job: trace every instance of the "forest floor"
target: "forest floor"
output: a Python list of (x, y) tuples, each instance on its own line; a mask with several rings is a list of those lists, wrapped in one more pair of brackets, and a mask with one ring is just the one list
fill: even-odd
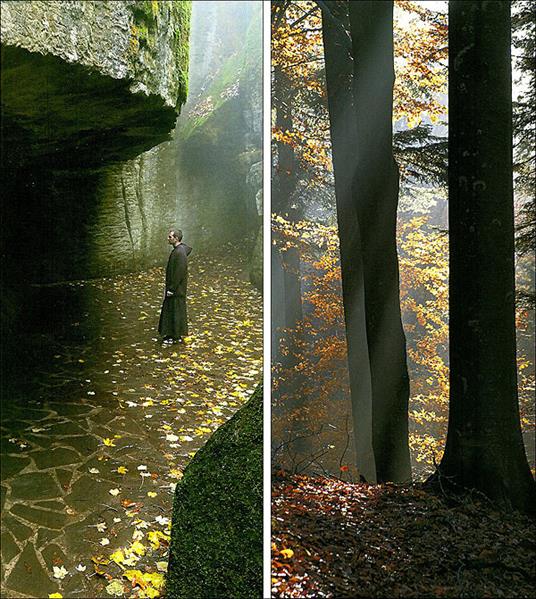
[(337, 479), (282, 475), (273, 486), (272, 523), (272, 597), (453, 597), (506, 597), (511, 598), (536, 597), (536, 533), (534, 522), (518, 513), (499, 512), (488, 502), (480, 502), (476, 496), (452, 506), (418, 486), (376, 485), (343, 482)]
[(163, 290), (164, 272), (160, 267), (150, 271), (39, 289), (48, 307), (29, 341), (27, 357), (3, 388), (1, 433), (2, 485), (2, 597), (157, 597), (161, 591), (166, 567), (174, 488), (188, 462), (209, 436), (247, 400), (262, 377), (262, 298), (248, 281), (246, 259), (220, 250), (218, 256), (191, 257), (188, 299), (190, 334), (185, 343), (163, 346), (158, 342), (156, 331)]

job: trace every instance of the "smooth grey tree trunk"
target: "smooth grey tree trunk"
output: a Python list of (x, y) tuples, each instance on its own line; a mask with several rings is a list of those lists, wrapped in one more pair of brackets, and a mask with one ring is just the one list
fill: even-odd
[[(394, 78), (393, 47), (393, 2), (364, 2), (318, 2), (324, 11), (323, 20), (327, 80), (337, 201), (343, 285), (343, 297), (347, 330), (350, 377), (357, 450), (363, 473), (368, 480), (405, 482), (411, 479), (408, 438), (409, 379), (407, 371), (405, 341), (400, 311), (398, 261), (396, 242), (396, 223), (398, 199), (398, 169), (393, 156), (392, 131), (392, 111)], [(346, 9), (348, 11), (352, 62), (344, 27)]]
[(372, 387), (366, 329), (364, 286), (361, 241), (352, 188), (354, 174), (356, 167), (356, 154), (354, 150), (357, 136), (351, 86), (352, 74), (350, 39), (345, 30), (348, 20), (347, 6), (337, 1), (323, 2), (323, 36), (326, 72), (326, 78), (334, 175), (341, 263), (342, 284), (348, 354), (348, 360), (354, 434), (356, 453), (356, 465), (359, 472), (368, 482), (376, 483), (376, 467), (372, 439)]
[(408, 434), (409, 379), (407, 370), (405, 338), (401, 322), (396, 227), (399, 183), (398, 170), (393, 154), (392, 122), (394, 72), (393, 39), (393, 2), (362, 1), (348, 3), (353, 60), (353, 98), (356, 129), (356, 160), (353, 184), (353, 193), (359, 227), (362, 254), (366, 327), (372, 388), (372, 436), (378, 481), (406, 482), (411, 479)]

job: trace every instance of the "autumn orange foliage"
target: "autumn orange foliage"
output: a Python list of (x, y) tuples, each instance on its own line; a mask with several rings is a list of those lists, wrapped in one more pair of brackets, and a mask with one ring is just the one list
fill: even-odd
[[(291, 146), (302, 167), (308, 174), (308, 184), (313, 186), (323, 183), (332, 172), (331, 150), (325, 81), (321, 10), (315, 2), (307, 0), (288, 3), (283, 11), (283, 2), (272, 4), (272, 36), (271, 41), (272, 71), (278, 69), (284, 74), (293, 98), (293, 131), (272, 127), (272, 140)], [(434, 124), (446, 110), (442, 102), (442, 94), (446, 94), (447, 56), (447, 27), (446, 16), (410, 0), (397, 0), (395, 4), (394, 25), (394, 45), (396, 78), (394, 92), (393, 122), (404, 119), (408, 128), (415, 127), (427, 116)]]
[[(276, 446), (283, 447), (290, 465), (311, 466), (346, 476), (346, 468), (352, 457), (352, 424), (338, 245), (337, 228), (302, 220), (291, 222), (282, 214), (275, 214), (272, 222), (273, 242), (281, 254), (296, 247), (300, 255), (304, 317), (293, 330), (278, 331), (281, 342), (273, 372), (274, 389), (273, 434)], [(400, 266), (400, 298), (408, 351), (408, 365), (411, 381), (410, 416), (410, 445), (415, 473), (426, 476), (441, 458), (448, 422), (449, 374), (448, 361), (448, 236), (430, 225), (428, 218), (408, 212), (401, 213), (398, 225), (398, 242)], [(288, 205), (303, 201), (303, 189), (320, 191), (330, 196), (333, 207), (331, 150), (324, 75), (321, 11), (313, 1), (272, 2), (272, 70), (284, 73), (289, 89), (283, 90), (292, 100), (292, 131), (273, 128), (273, 141), (291, 147), (301, 169), (302, 198), (288, 198)], [(393, 121), (411, 129), (424, 120), (434, 123), (447, 111), (444, 102), (447, 91), (447, 17), (426, 4), (407, 0), (395, 0), (394, 27), (395, 79)], [(525, 432), (534, 426), (534, 369), (525, 339), (519, 346), (518, 362), (521, 423)], [(517, 313), (518, 338), (529, 337), (527, 311), (520, 306)], [(401, 184), (411, 183), (406, 172), (401, 171)]]
[(446, 93), (447, 77), (447, 15), (434, 11), (422, 4), (408, 0), (395, 0), (394, 21), (394, 37), (395, 69), (396, 75), (394, 91), (393, 121), (405, 118), (407, 127), (412, 128), (420, 123), (426, 114), (433, 124), (445, 113), (445, 108), (441, 101), (441, 95)]
[[(353, 452), (347, 445), (351, 439), (351, 412), (337, 231), (336, 226), (325, 226), (306, 221), (292, 223), (275, 214), (272, 224), (274, 242), (282, 248), (298, 247), (303, 267), (304, 318), (294, 329), (285, 331), (281, 352), (293, 358), (287, 363), (277, 362), (273, 370), (274, 402), (273, 435), (277, 444), (303, 435), (308, 440), (292, 453), (292, 460), (301, 456), (300, 466), (309, 465), (304, 456), (322, 454), (313, 464), (333, 474), (345, 473)], [(442, 455), (448, 421), (449, 381), (448, 354), (448, 236), (430, 225), (426, 216), (398, 220), (398, 239), (400, 270), (400, 296), (403, 321), (407, 339), (408, 365), (411, 383), (410, 413), (410, 446), (415, 475), (422, 477), (430, 473)], [(529, 361), (524, 352), (520, 351), (519, 360), (520, 394), (523, 430), (529, 430), (533, 425), (533, 411), (530, 399), (534, 384)], [(523, 323), (523, 314), (521, 309), (518, 316)]]
[(281, 344), (278, 350), (279, 359), (273, 366), (273, 388), (272, 436), (276, 447), (284, 444), (284, 452), (279, 451), (274, 457), (274, 461), (287, 469), (301, 471), (308, 466), (336, 474), (349, 471), (348, 462), (352, 462), (351, 427), (346, 341), (341, 293), (341, 278), (336, 227), (314, 224), (309, 221), (291, 222), (275, 214), (272, 223), (272, 234), (274, 242), (283, 253), (292, 247), (298, 249), (302, 264), (302, 297), (304, 305), (304, 318), (294, 328), (281, 331)]

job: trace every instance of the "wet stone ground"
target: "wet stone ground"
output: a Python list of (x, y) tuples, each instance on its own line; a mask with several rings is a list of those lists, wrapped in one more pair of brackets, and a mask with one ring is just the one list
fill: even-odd
[(2, 597), (107, 597), (112, 596), (153, 597), (164, 592), (161, 581), (165, 572), (174, 487), (193, 454), (206, 442), (209, 436), (245, 402), (262, 376), (262, 298), (247, 280), (245, 259), (222, 257), (191, 257), (188, 300), (190, 334), (185, 343), (161, 347), (155, 335), (162, 293), (163, 269), (41, 289), (48, 311), (33, 339), (34, 349), (27, 367), (5, 384), (1, 420), (2, 506)]

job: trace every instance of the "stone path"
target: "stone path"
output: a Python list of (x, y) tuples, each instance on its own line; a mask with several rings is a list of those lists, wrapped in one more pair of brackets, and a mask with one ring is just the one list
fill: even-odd
[[(62, 597), (157, 596), (167, 559), (167, 545), (174, 486), (192, 455), (225, 420), (249, 397), (262, 375), (262, 300), (244, 275), (244, 261), (237, 256), (192, 257), (189, 295), (190, 337), (185, 344), (162, 347), (156, 341), (155, 332), (161, 300), (163, 269), (136, 274), (42, 289), (53, 309), (36, 339), (41, 342), (40, 359), (32, 357), (23, 376), (9, 382), (2, 403), (1, 453), (2, 467), (2, 536), (2, 597), (45, 597), (58, 592)], [(85, 304), (82, 316), (69, 308)]]

